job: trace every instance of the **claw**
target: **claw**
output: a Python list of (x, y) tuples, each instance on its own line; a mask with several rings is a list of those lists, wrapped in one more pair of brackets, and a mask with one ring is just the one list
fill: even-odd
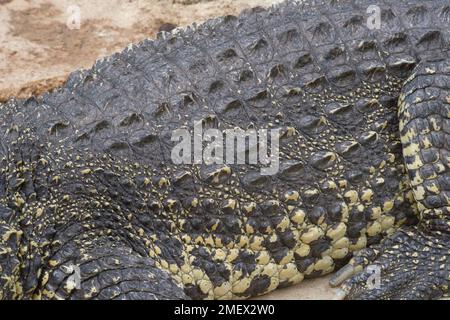
[(348, 264), (342, 268), (335, 273), (329, 281), (329, 282), (332, 287), (336, 287), (340, 285), (346, 280), (353, 276), (356, 272), (355, 273), (355, 268), (350, 264)]
[(347, 293), (342, 289), (338, 289), (333, 297), (333, 300), (344, 300), (347, 295)]
[[(337, 272), (330, 280), (330, 286), (340, 286), (340, 290), (335, 295), (335, 299), (436, 299), (448, 293), (449, 283), (448, 273), (449, 249), (448, 238), (438, 238), (414, 227), (409, 229), (401, 229), (393, 235), (381, 242), (377, 249), (369, 248), (358, 252), (349, 263)], [(371, 266), (375, 266), (380, 269), (376, 274)], [(434, 244), (441, 243), (441, 247)], [(411, 253), (407, 256), (405, 252)], [(375, 280), (377, 285), (373, 286)]]

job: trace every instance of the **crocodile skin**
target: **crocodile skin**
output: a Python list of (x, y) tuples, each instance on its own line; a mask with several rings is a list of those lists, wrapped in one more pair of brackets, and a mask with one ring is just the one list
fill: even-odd
[[(259, 8), (208, 21), (202, 25), (160, 34), (157, 40), (146, 40), (98, 62), (91, 69), (73, 72), (63, 87), (39, 97), (10, 101), (0, 106), (0, 271), (0, 298), (88, 299), (139, 298), (247, 298), (332, 272), (346, 264), (356, 251), (375, 244), (395, 233), (399, 226), (415, 224), (424, 212), (423, 202), (417, 201), (417, 188), (410, 182), (412, 168), (404, 161), (397, 102), (404, 83), (419, 63), (437, 57), (447, 59), (450, 46), (450, 6), (447, 1), (400, 1), (331, 1), (286, 2), (266, 10)], [(280, 169), (275, 175), (261, 175), (260, 165), (216, 164), (175, 165), (171, 159), (172, 131), (181, 128), (192, 129), (199, 120), (205, 128), (280, 129)], [(381, 10), (381, 29), (369, 30), (367, 7), (376, 4)], [(448, 212), (443, 210), (433, 223), (448, 231)], [(80, 267), (81, 281), (79, 288), (73, 281), (73, 266)], [(444, 192), (439, 200), (449, 201)], [(448, 247), (447, 237), (439, 241)], [(424, 108), (418, 105), (419, 117)]]

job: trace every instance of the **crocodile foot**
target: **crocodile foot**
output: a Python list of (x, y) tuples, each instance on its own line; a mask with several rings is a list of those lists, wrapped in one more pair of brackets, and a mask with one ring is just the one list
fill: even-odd
[(420, 63), (403, 86), (399, 101), (399, 125), (404, 159), (413, 192), (420, 214), (420, 226), (401, 229), (377, 245), (363, 250), (355, 255), (353, 259), (332, 278), (331, 285), (342, 285), (342, 297), (352, 299), (435, 299), (447, 295), (450, 282), (450, 178), (449, 137), (450, 115), (449, 111), (450, 101), (450, 58), (445, 58)]
[(450, 282), (450, 272), (449, 268), (450, 256), (450, 239), (447, 235), (429, 234), (416, 228), (409, 228), (399, 230), (379, 244), (362, 250), (354, 256), (348, 264), (338, 271), (330, 281), (331, 286), (341, 285), (341, 289), (338, 294), (339, 298), (352, 299), (437, 299), (447, 294)]

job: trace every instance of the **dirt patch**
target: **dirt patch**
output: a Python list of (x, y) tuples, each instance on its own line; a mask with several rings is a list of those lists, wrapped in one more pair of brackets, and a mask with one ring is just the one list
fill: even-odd
[(109, 43), (106, 39), (115, 36), (121, 32), (120, 28), (109, 25), (104, 19), (92, 19), (86, 21), (83, 25), (83, 30), (69, 29), (66, 24), (58, 21), (55, 17), (61, 16), (63, 13), (51, 3), (45, 3), (38, 7), (20, 11), (12, 11), (11, 36), (18, 37), (30, 41), (44, 49), (44, 52), (36, 52), (33, 56), (34, 62), (39, 62), (41, 68), (45, 68), (57, 64), (62, 61), (73, 66), (77, 69), (85, 66), (85, 61), (94, 61), (102, 53), (101, 50), (110, 51), (114, 45)]
[[(1, 102), (13, 96), (22, 98), (34, 94), (39, 94), (50, 89), (52, 85), (60, 85), (62, 79), (75, 69), (90, 68), (96, 59), (119, 52), (130, 43), (134, 43), (147, 38), (152, 38), (160, 31), (169, 31), (178, 26), (184, 26), (218, 16), (228, 14), (237, 14), (244, 9), (258, 5), (270, 5), (281, 0), (125, 0), (96, 1), (88, 0), (61, 0), (57, 1), (45, 0), (20, 0), (10, 1), (0, 0), (0, 74), (0, 96)], [(73, 21), (78, 16), (79, 22), (78, 28), (74, 28)]]
[(325, 276), (320, 278), (314, 279), (307, 279), (298, 284), (294, 286), (289, 287), (275, 290), (275, 291), (263, 296), (257, 297), (254, 299), (261, 300), (327, 300), (331, 300), (336, 299), (338, 290), (330, 287), (329, 282), (331, 276)]
[(46, 92), (63, 85), (67, 78), (66, 76), (57, 77), (29, 82), (25, 85), (16, 89), (10, 90), (0, 90), (0, 102), (4, 102), (8, 100), (13, 96), (17, 98), (23, 99), (32, 96), (38, 96), (45, 92)]

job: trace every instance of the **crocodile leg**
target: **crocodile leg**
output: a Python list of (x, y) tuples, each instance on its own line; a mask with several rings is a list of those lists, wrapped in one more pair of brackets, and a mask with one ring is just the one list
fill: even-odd
[[(2, 290), (0, 290), (0, 299), (11, 299), (20, 296), (16, 290), (16, 283), (19, 278), (19, 271), (20, 262), (17, 257), (20, 238), (22, 234), (19, 230), (10, 227), (4, 222), (0, 221), (0, 272), (2, 276), (0, 282), (1, 287), (2, 285)], [(0, 206), (0, 217), (5, 217), (11, 214), (11, 210), (1, 205)]]
[(81, 248), (74, 242), (65, 244), (50, 261), (41, 274), (43, 289), (36, 291), (33, 298), (48, 299), (104, 299), (112, 300), (116, 299), (147, 300), (189, 299), (185, 294), (182, 288), (176, 284), (167, 272), (158, 268), (154, 260), (133, 248), (125, 241), (113, 241), (108, 237), (94, 239), (89, 246)]
[[(360, 251), (352, 260), (333, 277), (330, 284), (337, 285), (343, 282), (343, 290), (346, 297), (355, 299), (394, 298), (427, 299), (440, 297), (447, 294), (450, 282), (450, 272), (449, 268), (450, 256), (450, 143), (450, 60), (446, 59), (439, 61), (421, 63), (405, 84), (399, 100), (399, 117), (404, 159), (421, 216), (421, 224), (413, 228), (403, 228), (377, 245)], [(371, 281), (378, 269), (380, 278), (377, 286)]]
[[(159, 250), (153, 243), (137, 238), (129, 221), (129, 215), (131, 211), (122, 206), (126, 201), (118, 199), (113, 207), (113, 200), (105, 195), (99, 196), (92, 183), (86, 176), (88, 169), (77, 169), (76, 165), (93, 160), (81, 155), (76, 159), (71, 157), (60, 167), (54, 164), (48, 154), (47, 146), (37, 146), (35, 142), (25, 135), (19, 135), (20, 144), (12, 148), (8, 155), (8, 169), (16, 174), (9, 184), (4, 185), (3, 193), (12, 195), (11, 208), (4, 204), (0, 204), (0, 299), (189, 299), (180, 285), (176, 283), (169, 273), (160, 267), (159, 262), (148, 254)], [(100, 169), (98, 162), (94, 173), (100, 180), (108, 176), (111, 194), (120, 189), (111, 174)], [(32, 212), (36, 228), (34, 229), (28, 217), (21, 212)], [(62, 216), (68, 217), (68, 220), (57, 222)], [(168, 244), (164, 250), (174, 250)], [(81, 178), (85, 181), (85, 185), (80, 187)], [(70, 166), (70, 161), (79, 161)]]

